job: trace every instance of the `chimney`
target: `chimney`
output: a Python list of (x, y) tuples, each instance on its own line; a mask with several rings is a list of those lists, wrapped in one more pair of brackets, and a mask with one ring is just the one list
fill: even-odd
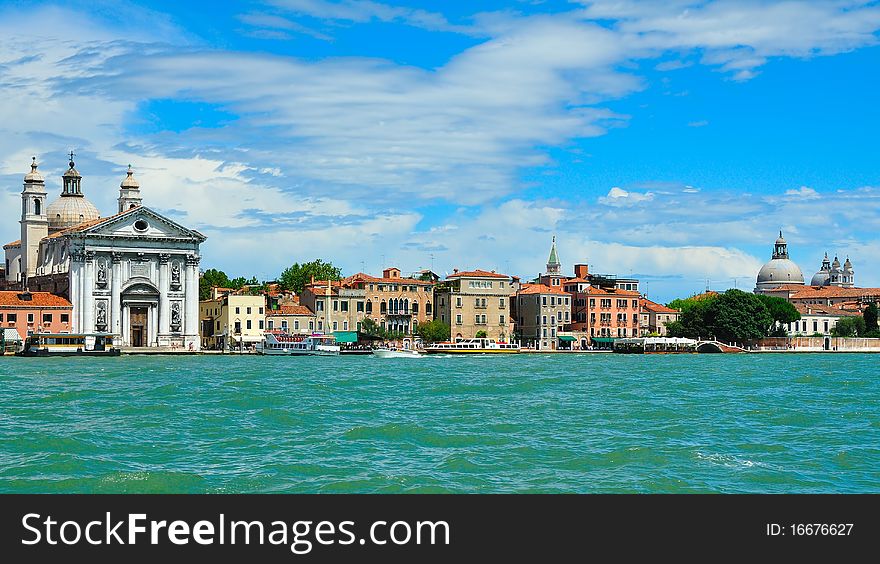
[(575, 278), (581, 278), (586, 279), (589, 274), (588, 265), (586, 264), (576, 264), (574, 267)]
[(454, 267), (453, 272), (457, 274), (459, 271), (459, 269), (455, 268)]

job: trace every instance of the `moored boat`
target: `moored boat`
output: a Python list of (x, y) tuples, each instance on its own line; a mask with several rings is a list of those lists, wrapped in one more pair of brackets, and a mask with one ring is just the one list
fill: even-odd
[(74, 334), (61, 333), (39, 333), (27, 337), (22, 350), (16, 353), (17, 356), (32, 357), (63, 356), (119, 356), (121, 351), (118, 347), (114, 347), (114, 335), (106, 333)]
[(498, 342), (493, 339), (485, 338), (464, 339), (460, 338), (452, 342), (435, 343), (425, 348), (425, 353), (430, 354), (489, 354), (520, 353), (520, 343), (504, 342)]
[(334, 356), (340, 354), (340, 346), (335, 342), (335, 338), (331, 335), (322, 335), (316, 334), (307, 336), (282, 333), (266, 332), (264, 340), (257, 345), (257, 353), (267, 355), (301, 355), (324, 356)]

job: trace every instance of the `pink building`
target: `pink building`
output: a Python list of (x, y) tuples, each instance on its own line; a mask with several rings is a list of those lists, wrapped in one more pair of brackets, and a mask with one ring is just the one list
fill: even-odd
[(0, 328), (15, 328), (21, 337), (25, 338), (31, 333), (55, 333), (70, 332), (72, 305), (66, 298), (46, 292), (32, 292), (0, 291)]

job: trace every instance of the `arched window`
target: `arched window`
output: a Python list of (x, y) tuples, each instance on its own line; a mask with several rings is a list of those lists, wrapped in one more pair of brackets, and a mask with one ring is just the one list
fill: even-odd
[(368, 314), (372, 314), (373, 307), (372, 306), (372, 301), (368, 300), (366, 302), (366, 313)]
[(425, 311), (426, 315), (431, 315), (432, 313), (432, 306), (430, 302), (427, 302), (425, 306)]
[(385, 301), (383, 299), (382, 302), (380, 304), (380, 314), (386, 314), (387, 312), (387, 305)]
[(34, 198), (34, 214), (37, 215), (41, 215), (41, 202), (39, 198)]
[(409, 300), (407, 299), (405, 299), (403, 303), (403, 312), (404, 314), (408, 314), (409, 312)]
[(418, 315), (419, 311), (419, 306), (418, 301), (414, 300), (412, 304), (412, 311), (413, 315)]

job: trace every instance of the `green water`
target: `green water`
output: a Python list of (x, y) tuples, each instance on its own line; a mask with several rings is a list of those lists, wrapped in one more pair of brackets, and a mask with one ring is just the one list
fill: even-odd
[(525, 355), (411, 359), (345, 358), (291, 358), (238, 356), (0, 359), (0, 492), (879, 492), (880, 486), (880, 385), (875, 354), (652, 356), (598, 355)]

